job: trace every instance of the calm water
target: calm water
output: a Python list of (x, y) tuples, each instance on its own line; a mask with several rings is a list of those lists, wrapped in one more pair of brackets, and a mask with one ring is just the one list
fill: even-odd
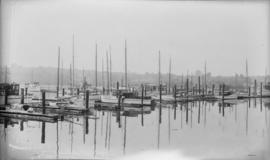
[(265, 99), (249, 100), (244, 101), (225, 107), (218, 103), (197, 102), (193, 103), (162, 106), (161, 111), (158, 104), (151, 112), (149, 108), (145, 108), (144, 113), (140, 110), (130, 110), (125, 113), (121, 112), (120, 120), (117, 112), (95, 110), (93, 114), (97, 116), (97, 119), (91, 118), (87, 116), (75, 116), (65, 117), (65, 121), (59, 121), (56, 123), (51, 123), (31, 121), (24, 121), (13, 119), (8, 119), (8, 125), (5, 129), (4, 120), (2, 117), (0, 126), (1, 130), (1, 157), (6, 158), (25, 158), (29, 159), (50, 158), (76, 158), (89, 159), (94, 158), (101, 159), (124, 158), (128, 156), (134, 156), (146, 153), (166, 153), (179, 155), (196, 159), (214, 158), (251, 159), (268, 159), (269, 155), (269, 140), (270, 117), (269, 104)]

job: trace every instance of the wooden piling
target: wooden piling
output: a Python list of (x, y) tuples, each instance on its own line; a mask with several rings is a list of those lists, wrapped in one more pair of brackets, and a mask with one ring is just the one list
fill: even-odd
[(200, 76), (198, 78), (199, 91), (199, 96), (201, 93), (201, 89)]
[(144, 87), (142, 83), (141, 85), (141, 91), (142, 89), (141, 94), (141, 105), (143, 108), (143, 104), (144, 94)]
[(174, 86), (174, 96), (175, 104), (177, 102), (176, 98), (177, 92), (177, 88), (175, 84)]
[(46, 113), (45, 106), (46, 108), (45, 104), (46, 96), (45, 91), (42, 91), (42, 113), (45, 114)]
[(222, 89), (222, 101), (224, 101), (224, 96), (225, 84), (223, 82)]
[(21, 88), (21, 104), (24, 104), (24, 88)]
[(62, 92), (62, 96), (65, 96), (65, 89), (63, 87)]
[(89, 90), (86, 90), (86, 100), (85, 101), (86, 105), (86, 109), (90, 108), (89, 107)]
[(147, 96), (147, 89), (146, 91), (147, 87), (145, 85), (144, 88), (144, 96)]
[(160, 103), (162, 103), (162, 84), (160, 84), (159, 87), (160, 100)]
[(121, 97), (119, 89), (119, 82), (117, 80), (117, 92), (118, 100), (118, 104), (117, 109), (121, 110), (120, 109), (120, 103)]
[(5, 105), (8, 105), (8, 101), (9, 91), (7, 87), (5, 87)]
[(250, 98), (251, 93), (250, 92), (250, 87), (248, 87), (248, 97)]
[(260, 95), (262, 99), (262, 91), (263, 87), (262, 86), (262, 81), (260, 84)]
[(221, 94), (221, 89), (222, 87), (220, 83), (219, 88), (219, 97)]
[(186, 90), (186, 94), (188, 98), (189, 90), (189, 79), (187, 77)]
[(25, 88), (25, 96), (29, 95), (28, 94), (28, 88)]
[(254, 83), (254, 95), (257, 95), (257, 82), (255, 78)]
[(80, 91), (78, 87), (77, 90), (77, 96), (79, 96)]
[(205, 85), (205, 95), (207, 95), (208, 94), (207, 85)]
[(195, 95), (198, 95), (197, 84), (195, 84)]

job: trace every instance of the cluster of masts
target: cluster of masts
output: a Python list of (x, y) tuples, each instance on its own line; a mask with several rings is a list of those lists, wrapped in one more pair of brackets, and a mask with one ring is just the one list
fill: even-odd
[[(113, 86), (112, 79), (112, 69), (111, 50), (111, 46), (109, 46), (109, 55), (107, 50), (106, 52), (106, 77), (104, 74), (104, 62), (102, 58), (102, 90), (107, 89), (108, 94), (111, 90), (112, 91)], [(70, 65), (70, 71), (69, 75), (70, 75), (69, 79), (70, 83), (69, 82), (71, 94), (73, 95), (76, 87), (75, 80), (75, 60), (74, 62), (75, 54), (75, 40), (74, 35), (73, 33), (72, 40), (72, 62)], [(99, 88), (98, 83), (98, 45), (96, 42), (95, 47), (95, 76), (94, 89), (98, 89)], [(124, 81), (123, 85), (125, 89), (128, 89), (128, 85), (127, 66), (127, 42), (125, 39), (124, 51), (125, 55), (124, 76)], [(59, 46), (58, 48), (58, 58), (57, 79), (57, 94), (58, 92), (59, 94), (60, 84), (60, 53), (61, 51)], [(161, 54), (159, 50), (158, 54), (159, 58), (158, 69), (158, 86), (162, 85), (161, 72)], [(172, 62), (170, 57), (169, 64), (169, 76), (168, 85), (169, 93), (172, 87), (172, 78), (171, 74)], [(204, 67), (204, 74), (203, 78), (204, 78), (202, 86), (204, 86), (205, 89), (207, 85), (207, 64), (205, 60)], [(248, 63), (246, 59), (246, 88), (248, 88), (250, 83), (249, 82), (248, 67)], [(83, 79), (82, 81), (84, 86), (87, 84), (85, 75), (83, 69)], [(63, 70), (62, 72), (61, 85), (63, 84)], [(186, 74), (187, 80), (189, 77), (189, 71), (187, 71), (187, 76)], [(267, 76), (265, 76), (265, 85), (267, 82)], [(105, 77), (107, 78), (106, 83), (106, 87), (105, 86)], [(62, 61), (62, 70), (63, 68), (63, 59)], [(182, 79), (182, 85), (183, 83), (183, 77)], [(6, 78), (4, 79), (7, 79), (7, 75)], [(7, 73), (7, 68), (6, 71)], [(191, 78), (192, 80), (192, 75)], [(57, 95), (58, 98), (58, 94)]]
[[(73, 95), (77, 85), (75, 83), (75, 64), (74, 60), (75, 56), (75, 40), (74, 35), (73, 33), (72, 40), (72, 64), (70, 64), (70, 90), (72, 95)], [(108, 94), (112, 89), (112, 70), (111, 51), (111, 46), (109, 46), (109, 54), (108, 56), (108, 51), (106, 51), (106, 66), (107, 88), (106, 86)], [(96, 42), (95, 49), (95, 88), (93, 89), (97, 90), (99, 86), (98, 85), (98, 45)], [(58, 47), (58, 59), (57, 78), (57, 98), (59, 91), (60, 87), (60, 47)], [(124, 87), (127, 88), (128, 88), (127, 71), (127, 42), (125, 39), (125, 78)], [(104, 66), (104, 62), (102, 58), (102, 88), (104, 91), (105, 87), (105, 83)], [(86, 78), (84, 72), (84, 68), (83, 70), (83, 86), (84, 88), (86, 84), (87, 86)], [(61, 80), (63, 81), (63, 70), (61, 76), (62, 76)], [(62, 62), (62, 70), (63, 68), (63, 60)], [(61, 82), (62, 85), (64, 83), (62, 82)]]

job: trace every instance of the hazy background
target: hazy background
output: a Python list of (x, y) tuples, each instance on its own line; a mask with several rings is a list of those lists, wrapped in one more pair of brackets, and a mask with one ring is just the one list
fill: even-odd
[(174, 1), (123, 1), (65, 0), (2, 0), (3, 26), (3, 45), (2, 52), (9, 57), (4, 61), (10, 66), (14, 64), (27, 67), (57, 67), (57, 47), (60, 45), (64, 68), (69, 68), (72, 56), (72, 34), (75, 34), (75, 68), (89, 70), (94, 70), (95, 43), (98, 43), (98, 70), (101, 71), (102, 59), (106, 60), (105, 54), (111, 45), (112, 63), (112, 72), (124, 72), (124, 40), (127, 39), (128, 63), (128, 71), (139, 73), (156, 73), (158, 69), (158, 51), (161, 51), (163, 73), (168, 72), (169, 58), (172, 57), (172, 73), (178, 74), (194, 72), (198, 69), (203, 70), (204, 62), (207, 61), (207, 70), (214, 75), (233, 75), (237, 73), (245, 73), (245, 59), (249, 61), (249, 75), (264, 75), (266, 68), (269, 63), (269, 1), (252, 2), (248, 1), (244, 2), (238, 1), (234, 2), (210, 1), (197, 2), (187, 1), (178, 2)]

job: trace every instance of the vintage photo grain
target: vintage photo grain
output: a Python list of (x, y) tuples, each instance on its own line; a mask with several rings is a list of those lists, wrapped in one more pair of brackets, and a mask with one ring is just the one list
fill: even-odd
[(264, 0), (195, 1), (135, 0), (0, 0), (0, 151), (0, 160), (31, 159), (119, 159), (124, 160), (145, 159), (197, 160), (214, 159), (266, 160), (270, 159), (270, 21), (270, 1)]

